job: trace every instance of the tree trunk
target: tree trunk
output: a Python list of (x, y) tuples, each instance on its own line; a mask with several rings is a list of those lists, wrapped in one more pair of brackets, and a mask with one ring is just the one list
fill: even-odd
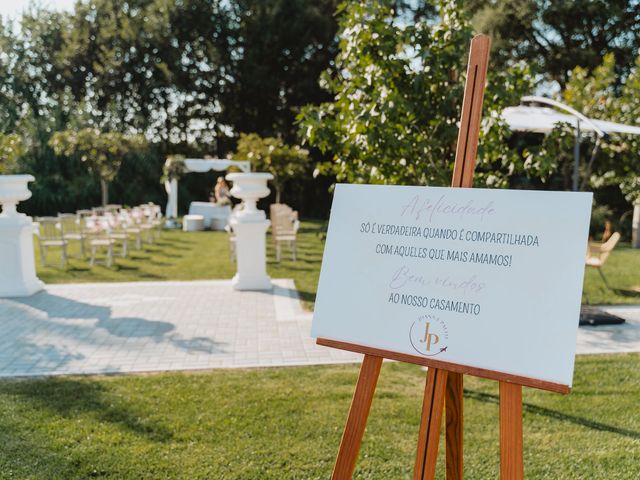
[(108, 184), (104, 179), (100, 179), (101, 190), (102, 206), (105, 207), (108, 203), (109, 200), (108, 195)]
[(277, 186), (275, 186), (275, 190), (276, 194), (275, 199), (275, 203), (279, 204), (280, 203), (281, 195), (281, 189)]

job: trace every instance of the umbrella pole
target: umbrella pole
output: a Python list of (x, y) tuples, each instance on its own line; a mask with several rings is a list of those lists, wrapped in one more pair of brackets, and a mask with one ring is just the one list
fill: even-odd
[(579, 174), (580, 152), (581, 133), (580, 130), (580, 120), (578, 117), (577, 119), (576, 136), (574, 148), (574, 163), (573, 180), (572, 191), (579, 191)]

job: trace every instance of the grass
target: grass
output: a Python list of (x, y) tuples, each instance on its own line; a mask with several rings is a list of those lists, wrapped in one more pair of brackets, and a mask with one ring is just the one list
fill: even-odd
[[(43, 479), (129, 478), (152, 479), (302, 479), (329, 478), (359, 367), (347, 365), (102, 377), (66, 377), (35, 380), (0, 380), (0, 478)], [(566, 396), (524, 389), (525, 478), (540, 479), (640, 479), (640, 368), (640, 353), (603, 356), (578, 356), (573, 394)], [(71, 259), (68, 268), (38, 267), (38, 276), (47, 283), (231, 278), (236, 268), (230, 260), (226, 233), (165, 231), (160, 240), (125, 259), (118, 258), (114, 267), (89, 266), (87, 260)], [(385, 362), (354, 478), (411, 479), (425, 373), (416, 366)], [(499, 478), (498, 392), (497, 383), (469, 377), (465, 381), (465, 476), (472, 479)], [(298, 241), (298, 262), (292, 262), (286, 251), (280, 263), (275, 262), (272, 244), (268, 238), (268, 273), (275, 278), (293, 278), (308, 308), (313, 308), (323, 248), (319, 235), (321, 222), (303, 222)], [(603, 268), (615, 291), (607, 289), (595, 269), (585, 272), (585, 299), (592, 303), (640, 303), (634, 288), (640, 284), (640, 252), (623, 245), (615, 250)], [(443, 479), (443, 452), (440, 448), (438, 479)]]
[[(94, 478), (179, 479), (328, 479), (357, 376), (358, 367), (354, 365), (270, 369), (224, 370), (202, 373), (171, 373), (142, 376), (78, 377), (0, 381), (0, 479), (81, 479)], [(640, 479), (640, 417), (637, 413), (640, 400), (640, 354), (621, 354), (606, 356), (582, 356), (577, 359), (574, 392), (566, 396), (528, 389), (524, 389), (525, 474), (530, 479)], [(411, 478), (425, 374), (420, 368), (408, 364), (384, 363), (357, 469), (355, 478), (394, 479)], [(499, 478), (499, 453), (497, 383), (469, 377), (465, 381), (465, 477), (472, 479)], [(443, 477), (441, 447), (438, 479)]]
[[(236, 267), (229, 257), (229, 242), (227, 232), (183, 232), (179, 230), (164, 230), (160, 239), (151, 244), (145, 244), (141, 251), (131, 250), (128, 258), (116, 257), (115, 264), (110, 267), (102, 265), (89, 266), (88, 259), (76, 258), (79, 253), (79, 245), (74, 241), (70, 246), (70, 259), (65, 269), (59, 266), (59, 250), (53, 248), (48, 255), (48, 267), (41, 267), (40, 253), (36, 243), (36, 259), (37, 273), (40, 279), (47, 283), (110, 282), (212, 279), (231, 279), (235, 273)], [(293, 278), (299, 291), (300, 297), (308, 307), (312, 307), (317, 286), (323, 250), (323, 245), (318, 235), (323, 222), (303, 222), (298, 233), (297, 252), (297, 261), (293, 262), (288, 248), (284, 245), (280, 262), (275, 262), (275, 253), (270, 235), (267, 239), (268, 274), (273, 278)]]
[[(115, 265), (109, 268), (102, 266), (91, 267), (86, 259), (71, 258), (67, 267), (63, 269), (57, 266), (59, 259), (57, 252), (51, 252), (49, 261), (52, 266), (44, 268), (40, 266), (39, 252), (36, 247), (36, 256), (38, 276), (47, 283), (94, 282), (161, 280), (229, 279), (235, 274), (235, 264), (229, 260), (229, 248), (227, 234), (223, 232), (185, 232), (168, 230), (163, 232), (161, 239), (139, 251), (133, 250), (128, 259), (117, 258)], [(631, 248), (627, 245), (621, 245), (614, 250), (604, 267), (605, 273), (613, 289), (608, 289), (595, 269), (586, 269), (583, 303), (610, 304), (640, 303), (640, 250)], [(298, 237), (298, 261), (293, 262), (286, 247), (281, 262), (275, 262), (275, 255), (271, 238), (267, 237), (268, 272), (274, 278), (293, 278), (307, 308), (313, 308), (323, 250), (323, 244), (319, 236), (322, 222), (316, 221), (303, 222)], [(72, 244), (71, 255), (78, 254), (77, 245)]]
[(627, 304), (640, 303), (640, 249), (633, 249), (628, 244), (617, 246), (608, 259), (602, 269), (612, 289), (607, 288), (597, 270), (593, 268), (586, 268), (583, 298), (583, 302), (594, 304)]

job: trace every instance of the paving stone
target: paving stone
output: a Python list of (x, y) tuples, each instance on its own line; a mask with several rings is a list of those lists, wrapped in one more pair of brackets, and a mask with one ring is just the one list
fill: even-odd
[[(292, 280), (275, 280), (273, 292), (237, 292), (232, 289), (230, 281), (144, 282), (48, 285), (46, 290), (26, 298), (0, 299), (0, 376), (30, 376), (154, 371), (335, 363), (335, 354), (331, 349), (316, 346), (310, 338), (311, 314), (303, 310)], [(344, 362), (359, 362), (361, 355), (347, 353), (339, 358)]]
[[(44, 291), (27, 298), (0, 299), (0, 376), (8, 377), (77, 374), (94, 374), (218, 368), (238, 368), (359, 362), (362, 355), (318, 346), (309, 335), (312, 315), (303, 310), (293, 280), (276, 280), (274, 290), (267, 292), (236, 292), (227, 280), (184, 282), (143, 282), (49, 285)], [(625, 324), (579, 328), (577, 341), (577, 353), (640, 352), (640, 306), (603, 307), (627, 320)]]

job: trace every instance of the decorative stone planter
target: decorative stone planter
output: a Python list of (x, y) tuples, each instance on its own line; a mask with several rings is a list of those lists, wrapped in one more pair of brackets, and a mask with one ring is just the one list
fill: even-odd
[(265, 212), (257, 209), (257, 201), (271, 193), (266, 182), (274, 177), (268, 173), (232, 173), (227, 175), (226, 179), (233, 182), (233, 187), (229, 193), (243, 201), (243, 208), (240, 212), (232, 214), (229, 222), (236, 236), (237, 273), (232, 280), (233, 288), (237, 290), (269, 290), (272, 286), (270, 277), (266, 274), (266, 231), (270, 224), (266, 217)]
[(28, 182), (36, 180), (32, 175), (0, 175), (0, 203), (2, 207), (0, 218), (0, 297), (9, 297), (28, 296), (42, 289), (45, 285), (36, 277), (33, 241), (33, 224), (31, 218), (23, 214), (17, 212), (16, 207), (18, 203), (31, 197), (31, 193), (28, 188)]
[(273, 175), (269, 173), (231, 173), (226, 176), (226, 179), (233, 182), (233, 186), (230, 192), (233, 196), (243, 201), (243, 209), (238, 215), (243, 217), (247, 217), (251, 216), (256, 218), (265, 219), (266, 217), (265, 212), (257, 209), (257, 201), (269, 195), (270, 190), (267, 186), (267, 181), (273, 179)]
[(29, 199), (32, 195), (28, 187), (28, 182), (32, 182), (36, 179), (31, 175), (0, 175), (0, 204), (2, 204), (2, 216), (6, 216), (13, 217), (19, 215), (23, 215), (17, 212), (16, 207), (19, 202)]

